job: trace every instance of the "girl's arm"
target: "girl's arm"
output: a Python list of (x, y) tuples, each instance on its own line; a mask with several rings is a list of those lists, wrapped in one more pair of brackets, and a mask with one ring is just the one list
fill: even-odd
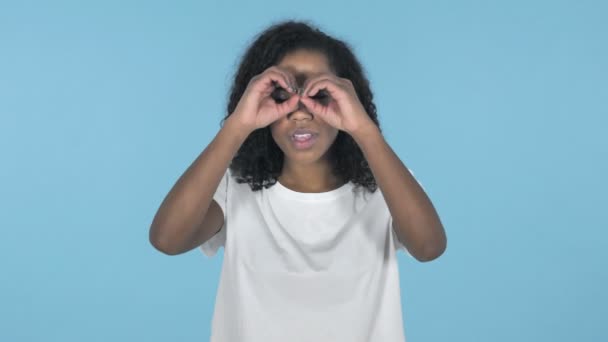
[(213, 196), (233, 157), (251, 131), (242, 128), (230, 115), (220, 130), (211, 142), (180, 177), (162, 202), (153, 220), (149, 233), (149, 239), (152, 245), (161, 252), (171, 255), (184, 253), (200, 245), (211, 237), (221, 228), (223, 221), (221, 210), (217, 204), (212, 203)]
[(398, 238), (407, 248), (410, 253), (419, 261), (430, 261), (440, 256), (446, 248), (447, 240), (443, 226), (432, 203), (425, 192), (384, 139), (381, 133), (375, 125), (366, 125), (365, 127), (351, 134), (360, 147), (381, 190), (393, 219), (393, 228)]

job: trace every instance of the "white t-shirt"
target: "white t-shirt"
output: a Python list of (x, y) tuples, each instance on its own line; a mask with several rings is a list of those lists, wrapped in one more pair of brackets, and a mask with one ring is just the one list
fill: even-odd
[(252, 191), (247, 183), (237, 183), (228, 168), (213, 198), (223, 210), (225, 222), (220, 231), (200, 246), (207, 257), (213, 257), (220, 246), (224, 246), (224, 256), (211, 327), (211, 342), (285, 342), (337, 341), (362, 342), (376, 341), (389, 342), (405, 342), (401, 302), (399, 274), (396, 251), (401, 250), (411, 257), (392, 229), (392, 218), (379, 187), (374, 194), (363, 188), (356, 190), (352, 181), (337, 189), (322, 193), (303, 193), (292, 191), (278, 182), (268, 189)]

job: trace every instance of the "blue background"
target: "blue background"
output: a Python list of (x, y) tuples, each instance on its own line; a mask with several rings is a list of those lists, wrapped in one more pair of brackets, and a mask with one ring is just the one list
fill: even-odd
[(269, 24), (288, 18), (310, 20), (328, 33), (349, 42), (367, 70), (386, 140), (427, 190), (447, 230), (448, 248), (439, 259), (422, 264), (399, 252), (405, 330), (408, 341), (606, 341), (608, 257), (607, 209), (608, 128), (608, 3), (601, 1), (408, 1), (390, 2), (263, 1), (103, 1), (0, 1), (0, 270), (0, 341), (207, 341), (224, 249), (210, 260), (199, 249), (173, 257), (158, 253), (148, 242), (148, 232), (153, 216), (170, 188), (219, 130), (232, 74), (247, 43)]

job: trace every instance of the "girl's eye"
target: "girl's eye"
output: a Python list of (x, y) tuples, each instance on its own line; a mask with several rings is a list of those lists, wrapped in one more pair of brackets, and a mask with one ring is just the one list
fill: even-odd
[(330, 98), (328, 93), (324, 90), (320, 90), (318, 93), (311, 97), (312, 98), (325, 105), (328, 103)]
[(289, 99), (290, 95), (284, 88), (280, 87), (276, 87), (271, 94), (271, 96), (277, 103), (281, 103)]

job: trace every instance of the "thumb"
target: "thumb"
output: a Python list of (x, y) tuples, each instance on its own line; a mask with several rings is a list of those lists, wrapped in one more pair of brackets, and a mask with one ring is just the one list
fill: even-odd
[(287, 100), (279, 104), (278, 103), (280, 113), (285, 114), (289, 113), (295, 110), (297, 107), (300, 100), (300, 96), (296, 94), (294, 94)]
[(268, 99), (269, 104), (265, 107), (268, 112), (268, 116), (272, 118), (271, 121), (275, 121), (281, 119), (287, 115), (292, 112), (297, 108), (299, 100), (297, 96), (291, 96), (290, 98), (282, 102), (278, 103), (273, 99)]
[(306, 96), (302, 96), (300, 100), (307, 108), (309, 110), (314, 114), (318, 114), (322, 111), (319, 110), (319, 106), (320, 106), (316, 101)]

